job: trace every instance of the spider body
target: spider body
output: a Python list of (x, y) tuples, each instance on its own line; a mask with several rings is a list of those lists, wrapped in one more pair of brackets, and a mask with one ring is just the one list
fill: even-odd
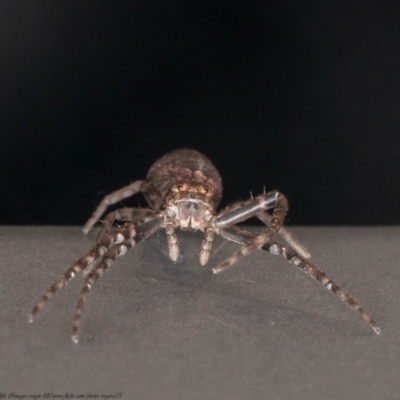
[[(209, 195), (215, 208), (217, 207), (222, 197), (222, 179), (217, 169), (208, 158), (195, 150), (189, 149), (179, 149), (168, 153), (155, 162), (149, 170), (144, 185), (144, 195), (150, 206), (156, 210), (160, 208), (161, 204), (171, 190), (172, 186), (179, 183), (198, 184), (202, 185), (210, 190)], [(154, 193), (158, 196), (157, 200), (153, 205)]]
[[(110, 204), (114, 204), (139, 192), (143, 193), (150, 207), (146, 209), (136, 208), (122, 208), (108, 214), (103, 220), (94, 247), (70, 267), (49, 289), (35, 305), (30, 316), (30, 322), (49, 299), (71, 279), (82, 271), (86, 277), (75, 312), (72, 331), (72, 341), (77, 344), (81, 317), (88, 293), (93, 285), (113, 263), (117, 257), (122, 255), (135, 245), (149, 237), (160, 229), (164, 229), (167, 237), (170, 259), (174, 262), (178, 261), (179, 251), (176, 229), (201, 230), (205, 236), (200, 248), (199, 261), (204, 266), (208, 261), (215, 235), (219, 235), (242, 246), (234, 255), (213, 269), (213, 273), (218, 273), (231, 266), (242, 257), (256, 249), (267, 251), (274, 255), (280, 255), (318, 281), (357, 311), (376, 333), (380, 333), (380, 329), (370, 315), (366, 313), (354, 299), (338, 286), (323, 272), (307, 260), (309, 256), (307, 251), (282, 225), (288, 209), (287, 201), (284, 195), (277, 191), (265, 193), (243, 202), (236, 203), (217, 213), (217, 208), (222, 196), (222, 186), (220, 174), (209, 159), (197, 151), (189, 149), (179, 149), (166, 154), (152, 165), (145, 180), (137, 181), (105, 197), (83, 228), (84, 233), (88, 232), (102, 216)], [(257, 234), (234, 225), (256, 215), (266, 226), (263, 232)], [(290, 246), (283, 245), (273, 240), (278, 233), (284, 237)], [(123, 221), (123, 226), (114, 228), (114, 221)]]

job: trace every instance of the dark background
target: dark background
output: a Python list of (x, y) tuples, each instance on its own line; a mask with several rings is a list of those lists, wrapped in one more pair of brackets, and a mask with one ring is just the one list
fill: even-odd
[[(196, 148), (211, 158), (223, 176), (225, 188), (224, 204), (262, 192), (263, 187), (280, 190), (288, 196), (291, 207), (288, 218), (289, 224), (364, 224), (400, 224), (399, 130), (400, 126), (400, 14), (397, 2), (375, 1), (187, 1), (66, 1), (4, 1), (0, 2), (0, 224), (83, 224), (105, 194), (144, 177), (150, 165), (165, 152), (181, 147)], [(143, 199), (135, 198), (124, 205), (144, 205)]]

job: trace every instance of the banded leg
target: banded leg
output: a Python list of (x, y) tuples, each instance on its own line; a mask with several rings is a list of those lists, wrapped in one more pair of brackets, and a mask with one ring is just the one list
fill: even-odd
[[(256, 235), (254, 233), (253, 237), (249, 237), (246, 241), (244, 246), (243, 246), (236, 252), (230, 257), (221, 263), (217, 266), (213, 268), (213, 273), (217, 274), (232, 266), (234, 264), (252, 251), (260, 248), (268, 239), (264, 234), (260, 234)], [(221, 234), (224, 238), (229, 238), (223, 235), (223, 230), (221, 230)], [(275, 233), (271, 231), (270, 234), (272, 235)], [(238, 243), (235, 239), (234, 241)]]
[(73, 321), (72, 328), (72, 340), (76, 345), (79, 340), (79, 329), (84, 308), (90, 290), (94, 284), (115, 261), (116, 257), (124, 255), (130, 248), (154, 234), (159, 228), (165, 217), (158, 216), (135, 227), (135, 223), (127, 223), (125, 226), (125, 232), (129, 234), (124, 235), (124, 240), (116, 244), (107, 250), (99, 263), (90, 273), (85, 280), (85, 282), (80, 294)]
[(206, 231), (206, 236), (203, 242), (202, 241), (202, 245), (200, 253), (200, 264), (202, 265), (206, 265), (208, 261), (210, 254), (210, 253), (212, 247), (212, 243), (214, 239), (215, 235), (215, 233), (213, 229), (208, 228)]
[[(282, 225), (278, 233), (281, 235), (281, 236), (289, 245), (292, 248), (297, 252), (304, 258), (310, 258), (311, 256), (306, 247), (295, 238), (293, 234)], [(268, 226), (269, 226), (272, 219), (272, 215), (266, 212), (258, 213), (257, 217)]]
[(83, 310), (90, 290), (92, 286), (104, 273), (111, 265), (114, 261), (116, 257), (125, 254), (127, 250), (134, 246), (135, 242), (133, 236), (131, 239), (123, 241), (123, 242), (113, 247), (106, 252), (103, 257), (99, 264), (91, 271), (85, 280), (85, 283), (81, 291), (80, 297), (77, 305), (73, 321), (72, 328), (72, 335), (71, 339), (76, 345), (79, 341), (79, 334), (78, 334), (82, 316)]
[(114, 232), (114, 233), (103, 236), (91, 250), (72, 265), (48, 290), (34, 306), (29, 317), (29, 322), (33, 322), (34, 318), (52, 296), (59, 290), (70, 280), (83, 270), (90, 270), (93, 265), (98, 258), (103, 256), (108, 249), (114, 245), (123, 241), (125, 236), (130, 233), (129, 228), (123, 227)]
[(229, 210), (216, 217), (213, 223), (214, 227), (218, 229), (229, 227), (257, 215), (263, 211), (270, 209), (274, 209), (269, 226), (269, 228), (277, 231), (278, 232), (283, 223), (283, 221), (288, 209), (287, 201), (284, 195), (277, 191), (273, 191), (271, 192), (262, 194), (245, 202), (240, 206), (231, 210)]
[[(289, 245), (291, 247), (299, 253), (302, 257), (306, 258), (310, 258), (311, 256), (305, 246), (287, 229), (282, 225), (278, 233)], [(272, 215), (264, 211), (256, 215), (258, 219), (259, 219), (268, 227), (269, 227), (272, 219)], [(244, 205), (246, 202), (237, 202), (227, 207), (219, 213), (219, 216), (225, 215), (229, 211), (236, 209)]]
[[(242, 257), (246, 255), (250, 252), (260, 247), (264, 243), (275, 236), (279, 231), (283, 224), (283, 221), (287, 213), (288, 207), (286, 198), (278, 192), (274, 192), (274, 196), (276, 200), (269, 224), (268, 228), (261, 234), (257, 235), (232, 256), (212, 270), (215, 274), (226, 268), (230, 267)], [(270, 197), (269, 194), (265, 194), (253, 199), (259, 201), (265, 196)], [(246, 205), (241, 208), (244, 209)]]
[[(307, 274), (321, 283), (321, 285), (336, 294), (340, 299), (348, 304), (354, 311), (358, 311), (363, 319), (369, 324), (376, 334), (380, 334), (381, 330), (371, 316), (363, 310), (359, 303), (354, 300), (349, 294), (337, 285), (321, 270), (307, 260), (303, 258), (295, 251), (289, 247), (287, 247), (271, 239), (261, 245), (260, 249), (267, 251), (274, 255), (281, 255), (288, 261), (299, 268)], [(252, 239), (253, 233), (237, 227), (232, 227), (227, 229), (222, 230), (221, 235), (226, 238), (241, 244), (244, 244), (254, 242), (254, 239)], [(225, 268), (220, 266), (214, 269), (214, 273), (219, 273), (231, 265), (227, 265)]]
[(165, 228), (169, 250), (169, 256), (171, 260), (175, 262), (178, 260), (179, 254), (179, 248), (177, 236), (175, 232), (175, 228), (174, 224), (170, 223), (167, 223)]
[(97, 235), (97, 241), (104, 235), (109, 233), (115, 221), (132, 222), (138, 219), (145, 218), (154, 215), (154, 211), (149, 209), (135, 208), (124, 208), (116, 210), (110, 213), (103, 219), (101, 227)]
[(104, 198), (96, 209), (92, 216), (86, 223), (83, 228), (84, 234), (87, 234), (101, 217), (106, 210), (108, 206), (116, 203), (137, 193), (142, 191), (142, 187), (143, 181), (138, 180), (134, 182), (129, 185), (107, 195)]

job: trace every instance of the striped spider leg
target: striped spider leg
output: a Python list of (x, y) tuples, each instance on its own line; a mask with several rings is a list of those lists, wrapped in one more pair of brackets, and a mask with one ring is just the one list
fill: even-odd
[(273, 240), (268, 234), (262, 233), (258, 235), (236, 226), (225, 228), (220, 231), (221, 236), (229, 240), (244, 245), (241, 249), (231, 257), (213, 269), (213, 273), (219, 273), (230, 267), (242, 257), (255, 249), (260, 249), (268, 252), (274, 255), (279, 255), (283, 257), (292, 264), (299, 268), (307, 274), (321, 283), (321, 285), (336, 294), (340, 299), (348, 304), (354, 311), (358, 311), (363, 319), (369, 324), (376, 334), (380, 334), (381, 330), (377, 324), (371, 316), (363, 310), (359, 303), (352, 298), (349, 294), (337, 285), (322, 271), (310, 262), (299, 255), (296, 251)]
[(84, 234), (87, 234), (101, 217), (109, 206), (115, 204), (120, 201), (127, 198), (132, 196), (137, 193), (142, 191), (143, 181), (138, 181), (133, 182), (129, 185), (111, 193), (105, 196), (94, 212), (91, 218), (87, 221), (82, 230), (83, 230)]
[[(292, 248), (297, 252), (304, 258), (310, 258), (311, 256), (306, 247), (287, 229), (282, 225), (279, 230), (278, 233), (289, 245)], [(271, 214), (265, 211), (262, 211), (255, 216), (264, 223), (268, 228), (271, 224), (272, 218), (273, 218)], [(217, 215), (221, 216), (225, 214), (229, 211), (236, 210), (248, 202), (242, 201), (231, 204), (228, 206)]]
[[(82, 229), (85, 235), (89, 232), (92, 228), (100, 219), (109, 206), (117, 203), (140, 192), (144, 194), (151, 208), (155, 210), (159, 208), (162, 202), (162, 200), (154, 188), (147, 182), (142, 180), (138, 180), (124, 187), (105, 196), (96, 209), (91, 218), (86, 223)], [(108, 214), (106, 218), (112, 224), (115, 219), (125, 220), (118, 217), (118, 212), (122, 212), (126, 210), (125, 215), (131, 213), (127, 210), (133, 210), (133, 214), (140, 214), (140, 209), (126, 209), (117, 210), (115, 215), (112, 213)]]
[(78, 333), (82, 314), (88, 293), (93, 285), (104, 273), (111, 265), (117, 257), (124, 254), (136, 244), (148, 238), (158, 230), (164, 221), (164, 215), (156, 215), (134, 222), (127, 222), (121, 227), (110, 233), (105, 233), (91, 250), (72, 265), (49, 289), (34, 306), (29, 317), (29, 322), (33, 322), (34, 318), (52, 296), (80, 272), (84, 270), (94, 263), (97, 259), (101, 259), (95, 267), (92, 267), (85, 280), (74, 316), (72, 331), (72, 341), (78, 344)]
[[(278, 233), (289, 245), (292, 248), (302, 257), (307, 259), (311, 257), (311, 256), (306, 247), (288, 230), (282, 225)], [(257, 217), (269, 227), (272, 219), (272, 215), (267, 212), (263, 212), (258, 214), (257, 213)]]
[(222, 215), (218, 215), (213, 225), (218, 229), (222, 229), (230, 227), (253, 216), (257, 216), (269, 209), (273, 210), (267, 221), (268, 225), (263, 235), (256, 235), (232, 257), (223, 263), (224, 267), (234, 260), (238, 259), (253, 250), (257, 248), (266, 241), (266, 237), (272, 238), (279, 232), (283, 225), (283, 222), (288, 210), (288, 203), (286, 197), (281, 193), (276, 190), (271, 192), (262, 194), (243, 203), (240, 206), (226, 212)]
[(101, 222), (102, 224), (97, 234), (97, 241), (101, 240), (102, 237), (110, 232), (115, 222), (115, 221), (128, 222), (134, 222), (138, 220), (147, 218), (154, 215), (156, 211), (146, 208), (122, 208), (111, 212), (103, 218)]

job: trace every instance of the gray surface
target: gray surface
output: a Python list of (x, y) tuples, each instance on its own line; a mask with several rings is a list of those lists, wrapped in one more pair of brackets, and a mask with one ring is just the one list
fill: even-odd
[(314, 262), (351, 294), (372, 314), (384, 331), (378, 337), (362, 319), (334, 295), (281, 258), (259, 251), (247, 257), (230, 270), (216, 276), (211, 273), (211, 267), (231, 254), (236, 245), (217, 240), (209, 266), (201, 267), (197, 260), (201, 239), (197, 234), (179, 232), (183, 256), (178, 264), (172, 265), (165, 254), (166, 241), (162, 233), (135, 248), (118, 260), (91, 292), (84, 316), (80, 344), (74, 345), (70, 340), (70, 322), (82, 281), (77, 278), (53, 298), (30, 326), (27, 322), (27, 316), (33, 303), (71, 263), (91, 247), (91, 240), (82, 236), (79, 228), (22, 228), (2, 227), (0, 231), (0, 293), (2, 306), (0, 332), (1, 348), (0, 393), (39, 394), (50, 392), (57, 394), (114, 394), (122, 391), (124, 399), (395, 399), (400, 398), (400, 322), (398, 308), (400, 297), (400, 228), (302, 228), (292, 229), (312, 253)]

